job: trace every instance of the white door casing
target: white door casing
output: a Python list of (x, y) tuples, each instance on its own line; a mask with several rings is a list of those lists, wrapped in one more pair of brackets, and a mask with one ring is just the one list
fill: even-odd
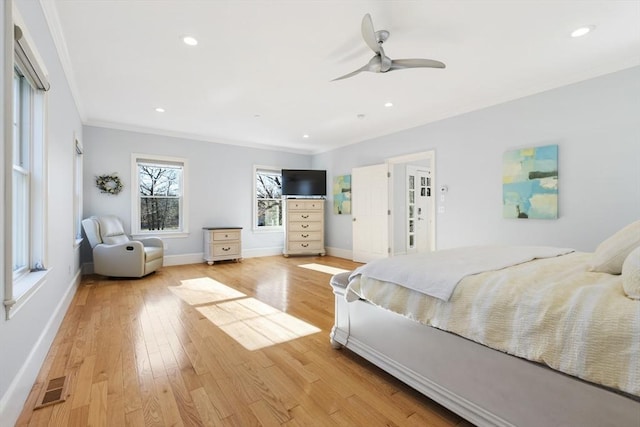
[[(389, 166), (390, 171), (394, 165), (399, 165), (403, 164), (407, 166), (414, 165), (430, 172), (430, 177), (431, 197), (427, 197), (427, 217), (426, 221), (427, 225), (427, 251), (436, 251), (436, 206), (435, 199), (436, 177), (436, 159), (434, 150), (425, 151), (386, 159)], [(389, 238), (392, 254), (397, 254), (406, 253), (406, 246), (405, 239), (402, 239), (401, 246), (395, 247), (401, 242), (396, 242), (393, 236), (397, 233), (407, 234), (405, 221), (394, 219), (399, 213), (391, 210)], [(393, 204), (393, 200), (399, 195), (390, 193), (390, 203)], [(405, 212), (400, 212), (404, 220)], [(395, 191), (400, 191), (397, 187)], [(402, 196), (406, 195), (403, 192)]]

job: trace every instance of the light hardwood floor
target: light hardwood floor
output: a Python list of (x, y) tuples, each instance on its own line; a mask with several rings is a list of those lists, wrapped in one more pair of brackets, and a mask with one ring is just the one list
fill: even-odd
[[(328, 335), (333, 323), (334, 298), (329, 285), (330, 274), (298, 267), (302, 264), (315, 263), (351, 270), (358, 264), (335, 257), (283, 257), (246, 258), (242, 263), (199, 264), (167, 267), (141, 280), (117, 280), (94, 276), (84, 277), (52, 346), (17, 424), (21, 426), (313, 426), (472, 426), (468, 422), (421, 395), (349, 351), (331, 349)], [(33, 410), (42, 388), (50, 379), (67, 375), (68, 385), (66, 402)]]

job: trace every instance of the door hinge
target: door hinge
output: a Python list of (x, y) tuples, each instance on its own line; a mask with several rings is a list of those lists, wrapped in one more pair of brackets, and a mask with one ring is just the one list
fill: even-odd
[(389, 246), (388, 248), (388, 254), (392, 253), (391, 252), (391, 248)]
[(391, 214), (391, 210), (388, 210), (388, 216), (392, 215)]
[(391, 176), (391, 172), (387, 172), (387, 177), (390, 178)]

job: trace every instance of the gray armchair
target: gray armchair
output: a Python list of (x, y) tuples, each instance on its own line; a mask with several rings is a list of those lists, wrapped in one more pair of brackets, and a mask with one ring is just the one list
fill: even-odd
[(83, 220), (82, 225), (93, 251), (94, 273), (112, 277), (142, 277), (160, 268), (163, 263), (163, 243), (161, 239), (152, 237), (138, 240), (131, 240), (125, 233), (122, 223), (118, 217), (111, 215), (97, 217), (93, 216)]

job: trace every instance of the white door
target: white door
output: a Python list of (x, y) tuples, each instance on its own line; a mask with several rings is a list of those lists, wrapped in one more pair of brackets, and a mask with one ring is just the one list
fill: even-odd
[(387, 164), (370, 166), (352, 169), (352, 184), (353, 261), (366, 263), (375, 259), (388, 257), (389, 245), (388, 238), (389, 234), (388, 187), (388, 168)]

